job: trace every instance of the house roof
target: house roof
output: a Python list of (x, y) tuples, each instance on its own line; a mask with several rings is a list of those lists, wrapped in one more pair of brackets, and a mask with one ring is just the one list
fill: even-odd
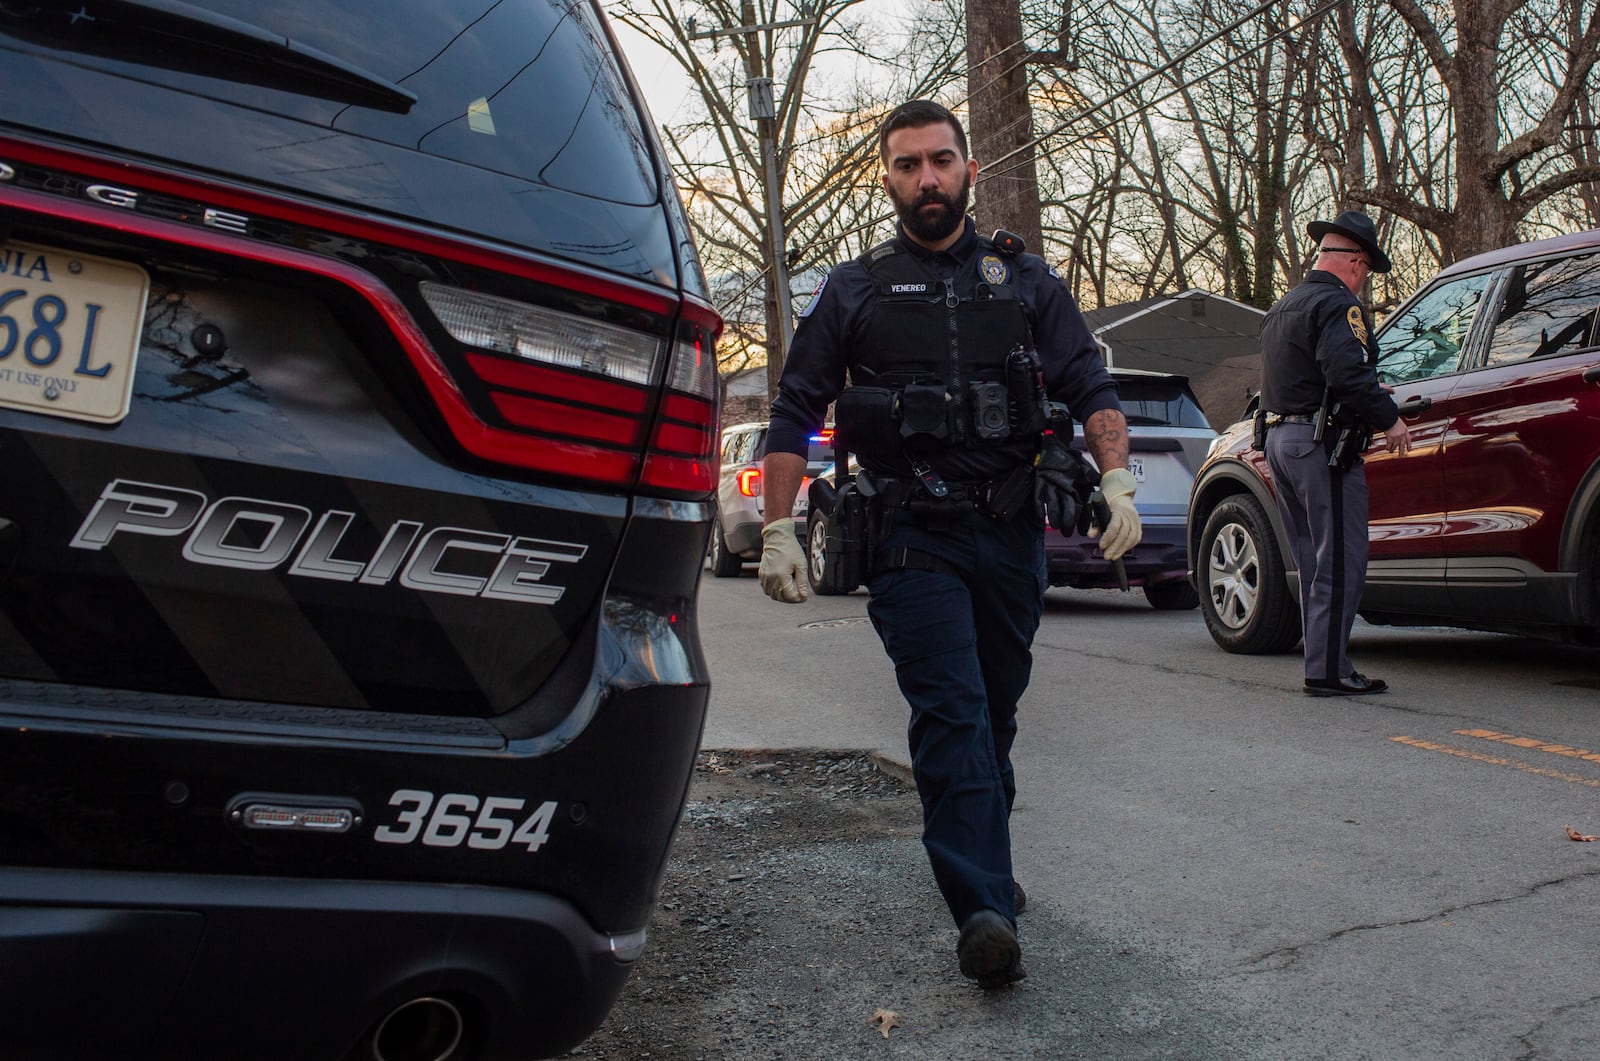
[(1266, 311), (1196, 288), (1174, 295), (1154, 297), (1116, 306), (1105, 307), (1085, 314), (1093, 333), (1107, 353), (1108, 363), (1117, 368), (1136, 368), (1187, 375), (1214, 428), (1231, 423), (1259, 382), (1259, 332)]

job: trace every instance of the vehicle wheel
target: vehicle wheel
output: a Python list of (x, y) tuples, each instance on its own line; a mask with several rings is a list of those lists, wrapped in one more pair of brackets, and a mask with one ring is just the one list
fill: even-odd
[(1186, 578), (1144, 584), (1143, 592), (1151, 606), (1158, 610), (1186, 610), (1195, 608), (1199, 602), (1198, 593)]
[(713, 526), (710, 546), (712, 571), (715, 577), (737, 577), (742, 573), (743, 559), (728, 549), (719, 521), (715, 521)]
[(827, 518), (821, 511), (813, 510), (808, 519), (806, 548), (808, 581), (813, 592), (819, 595), (838, 595), (836, 590), (825, 587), (823, 582), (826, 562), (825, 545)]
[(1267, 654), (1287, 651), (1300, 641), (1301, 629), (1299, 609), (1285, 582), (1285, 561), (1267, 515), (1253, 496), (1241, 494), (1224, 498), (1209, 513), (1199, 542), (1201, 610), (1209, 632), (1219, 646), (1230, 653)]

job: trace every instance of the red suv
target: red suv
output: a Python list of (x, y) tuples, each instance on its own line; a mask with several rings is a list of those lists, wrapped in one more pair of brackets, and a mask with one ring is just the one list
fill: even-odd
[[(1378, 331), (1380, 377), (1391, 385), (1411, 433), (1412, 451), (1404, 457), (1384, 452), (1380, 443), (1368, 450), (1370, 565), (1360, 613), (1369, 622), (1400, 625), (1452, 625), (1600, 643), (1600, 434), (1594, 426), (1600, 419), (1600, 230), (1496, 250), (1449, 266), (1386, 319)], [(1220, 436), (1197, 476), (1187, 514), (1190, 569), (1212, 637), (1229, 652), (1259, 653), (1290, 650), (1300, 639), (1297, 579), (1273, 498), (1265, 454), (1252, 451), (1249, 415)]]

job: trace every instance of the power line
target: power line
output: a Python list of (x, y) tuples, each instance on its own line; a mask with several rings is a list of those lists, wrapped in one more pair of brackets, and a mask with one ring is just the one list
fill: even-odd
[[(992, 167), (1031, 148), (1039, 148), (1045, 141), (1159, 76), (1181, 68), (1182, 64), (1197, 51), (1244, 25), (1281, 0), (1265, 0), (1250, 12), (1190, 47), (1177, 57), (1103, 100), (1082, 110), (1047, 133), (1037, 137), (1028, 145), (1022, 145), (983, 168), (982, 175), (992, 180), (1025, 167), (1026, 161), (996, 172)], [(1114, 124), (1156, 106), (1180, 92), (1208, 78), (1259, 51), (1267, 45), (1315, 20), (1345, 0), (1329, 0), (1295, 23), (1270, 35), (1259, 43), (1195, 77), (1179, 83), (1173, 90), (1140, 105), (1052, 148), (1039, 151), (1036, 157), (1044, 158), (1099, 133)], [(837, 238), (842, 239), (877, 226), (895, 215), (891, 211), (839, 233)], [(969, 95), (956, 103), (957, 108), (971, 99)]]
[[(1100, 132), (1117, 122), (1150, 109), (1264, 48), (1274, 41), (1293, 32), (1338, 6), (1346, 0), (1330, 0), (1313, 10), (1297, 22), (1270, 35), (1254, 46), (1244, 50), (1201, 75), (1181, 82), (1170, 91), (1149, 101), (1118, 117), (1114, 117), (1083, 134), (1067, 140), (1052, 148), (1042, 149), (1044, 142), (1158, 77), (1179, 69), (1194, 53), (1244, 25), (1281, 0), (1265, 0), (1245, 15), (1188, 48), (1180, 55), (1103, 100), (1081, 110), (1046, 133), (1002, 156), (988, 165), (992, 168), (1030, 149), (1039, 149), (1037, 158), (1047, 157)], [(1001, 176), (1028, 164), (1025, 160), (990, 176)]]
[[(1173, 96), (1258, 52), (1276, 40), (1321, 17), (1346, 0), (1328, 0), (1296, 22), (1274, 33), (1200, 75), (1181, 82), (1170, 91), (1146, 102), (1119, 116), (1114, 116), (1092, 129), (1045, 150), (1044, 142), (1135, 91), (1152, 80), (1177, 70), (1197, 52), (1258, 17), (1281, 0), (1264, 0), (1250, 11), (1184, 50), (1180, 55), (1097, 103), (1084, 108), (1049, 131), (1001, 156), (984, 168), (983, 175), (989, 179), (1001, 177), (1027, 166), (1026, 159), (1001, 170), (995, 167), (1031, 149), (1038, 149), (1036, 158), (1045, 158), (1094, 135), (1119, 122), (1157, 106)], [(843, 240), (893, 219), (895, 213), (891, 210), (833, 234), (835, 240)], [(771, 269), (763, 269), (729, 299), (737, 299), (759, 282)], [(992, 83), (1028, 61), (1027, 52), (988, 83)], [(868, 134), (846, 152), (847, 156), (865, 149), (874, 137)], [(971, 101), (971, 93), (957, 100), (951, 110), (958, 109)], [(1012, 49), (1023, 47), (1020, 40), (997, 53), (988, 62)], [(943, 72), (954, 76), (957, 59), (953, 57)]]

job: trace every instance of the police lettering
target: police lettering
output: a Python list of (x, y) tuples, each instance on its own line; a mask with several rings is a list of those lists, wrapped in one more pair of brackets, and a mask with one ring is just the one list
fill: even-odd
[(375, 585), (397, 582), (410, 590), (550, 606), (560, 600), (566, 588), (544, 582), (553, 565), (578, 563), (588, 546), (458, 527), (428, 527), (418, 522), (400, 519), (391, 524), (370, 557), (335, 556), (355, 518), (355, 513), (333, 509), (319, 515), (304, 506), (257, 498), (227, 497), (212, 501), (197, 490), (119, 479), (108, 483), (69, 544), (74, 548), (97, 551), (108, 546), (118, 534), (185, 538), (180, 554), (191, 563), (249, 571), (283, 570), (292, 576)]

